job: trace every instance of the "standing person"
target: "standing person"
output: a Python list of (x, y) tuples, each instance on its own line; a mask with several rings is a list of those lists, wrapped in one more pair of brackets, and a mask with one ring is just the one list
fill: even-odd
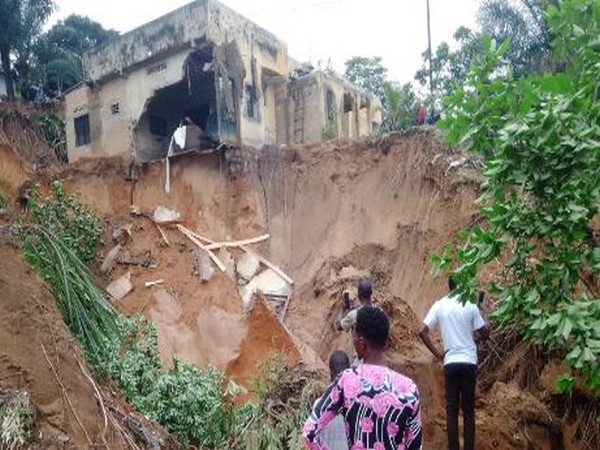
[[(452, 294), (456, 287), (454, 280), (450, 277), (448, 281), (450, 293), (434, 303), (425, 318), (419, 334), (421, 339), (437, 360), (443, 360), (445, 381), (448, 447), (449, 450), (459, 450), (458, 425), (458, 411), (460, 398), (463, 414), (464, 450), (475, 450), (475, 420), (474, 409), (477, 368), (477, 350), (473, 335), (475, 331), (485, 340), (489, 335), (489, 331), (479, 309), (476, 305), (469, 302), (462, 304), (458, 295)], [(436, 325), (440, 327), (444, 350), (443, 354), (432, 341), (429, 333)]]
[(420, 450), (422, 440), (419, 392), (416, 385), (411, 379), (388, 368), (382, 351), (389, 336), (389, 321), (386, 315), (381, 309), (371, 306), (363, 306), (357, 311), (356, 324), (353, 330), (353, 343), (356, 351), (363, 361), (358, 367), (346, 370), (332, 383), (316, 403), (303, 428), (303, 437), (309, 449), (314, 450), (325, 449), (322, 435), (324, 427), (339, 414), (344, 417), (349, 448), (357, 449), (395, 450), (399, 448), (409, 450)]
[(356, 323), (357, 311), (364, 306), (371, 306), (372, 286), (370, 280), (366, 278), (361, 278), (358, 283), (357, 289), (358, 293), (358, 297), (360, 304), (357, 308), (350, 310), (350, 302), (345, 297), (342, 309), (339, 314), (337, 324), (338, 330), (351, 331), (355, 324)]
[(417, 126), (421, 126), (424, 125), (426, 118), (427, 112), (424, 106), (422, 104), (418, 110), (416, 122)]
[[(323, 428), (323, 440), (329, 450), (348, 450), (348, 443), (343, 416), (338, 415)], [(348, 355), (343, 351), (333, 351), (329, 359), (330, 379), (333, 383), (342, 372), (350, 367), (350, 361)]]

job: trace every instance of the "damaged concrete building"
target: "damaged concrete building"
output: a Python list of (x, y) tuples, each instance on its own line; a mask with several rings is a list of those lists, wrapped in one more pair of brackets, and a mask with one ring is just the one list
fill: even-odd
[(183, 148), (193, 151), (215, 148), (220, 144), (255, 147), (316, 142), (329, 138), (353, 138), (372, 134), (381, 124), (381, 105), (377, 98), (359, 89), (335, 74), (307, 69), (288, 56), (286, 43), (215, 0), (198, 0), (125, 34), (85, 55), (83, 61), (86, 81), (65, 95), (67, 144), (70, 162), (88, 156), (120, 156), (140, 162), (166, 158), (174, 131), (183, 123), (194, 124), (198, 132), (188, 134)]

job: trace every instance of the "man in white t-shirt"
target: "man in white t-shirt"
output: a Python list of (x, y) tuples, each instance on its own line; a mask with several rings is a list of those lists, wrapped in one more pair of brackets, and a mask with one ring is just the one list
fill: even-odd
[[(463, 413), (464, 450), (475, 450), (475, 425), (474, 406), (477, 369), (477, 349), (473, 335), (476, 331), (484, 340), (490, 335), (485, 321), (478, 307), (474, 304), (469, 302), (462, 304), (458, 296), (452, 294), (456, 287), (451, 277), (448, 281), (450, 291), (448, 295), (435, 302), (424, 319), (419, 335), (427, 347), (438, 360), (443, 360), (446, 394), (448, 450), (459, 450), (458, 427), (458, 418), (459, 400), (461, 401)], [(440, 329), (444, 348), (443, 354), (431, 340), (429, 331), (438, 325)]]

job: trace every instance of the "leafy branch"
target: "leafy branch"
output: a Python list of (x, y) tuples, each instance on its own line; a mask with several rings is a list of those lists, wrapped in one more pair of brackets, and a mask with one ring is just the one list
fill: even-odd
[(503, 282), (492, 283), (489, 290), (498, 295), (498, 308), (493, 317), (502, 325), (512, 324), (522, 329), (525, 337), (547, 347), (564, 350), (566, 362), (585, 374), (587, 386), (598, 395), (600, 391), (600, 304), (597, 288), (600, 275), (600, 249), (590, 237), (593, 219), (600, 211), (600, 109), (597, 75), (600, 65), (597, 37), (600, 31), (600, 3), (592, 0), (564, 0), (560, 5), (547, 7), (546, 19), (556, 39), (553, 45), (555, 59), (568, 54), (570, 63), (562, 71), (544, 75), (536, 74), (515, 78), (503, 63), (508, 41), (499, 46), (489, 37), (483, 40), (483, 54), (471, 68), (465, 85), (446, 99), (445, 119), (441, 124), (450, 143), (464, 145), (468, 151), (483, 155), (486, 161), (479, 210), (484, 219), (482, 225), (460, 233), (461, 244), (447, 246), (443, 254), (433, 256), (437, 270), (452, 270), (464, 299), (474, 299), (479, 286), (476, 277), (481, 267), (497, 259), (504, 262)]

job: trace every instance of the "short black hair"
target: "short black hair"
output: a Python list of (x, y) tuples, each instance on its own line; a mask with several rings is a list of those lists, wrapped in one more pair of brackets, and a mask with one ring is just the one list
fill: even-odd
[(370, 280), (366, 278), (361, 278), (358, 283), (358, 295), (359, 299), (370, 299), (370, 298), (372, 294), (372, 286)]
[(454, 291), (456, 288), (456, 282), (452, 276), (448, 277), (448, 285), (449, 291)]
[(355, 333), (364, 339), (373, 347), (378, 350), (382, 350), (387, 342), (390, 327), (388, 318), (384, 311), (377, 307), (369, 306), (363, 306), (357, 310)]
[(333, 378), (346, 369), (350, 367), (350, 361), (348, 356), (345, 351), (337, 350), (331, 354), (329, 361), (329, 368)]

